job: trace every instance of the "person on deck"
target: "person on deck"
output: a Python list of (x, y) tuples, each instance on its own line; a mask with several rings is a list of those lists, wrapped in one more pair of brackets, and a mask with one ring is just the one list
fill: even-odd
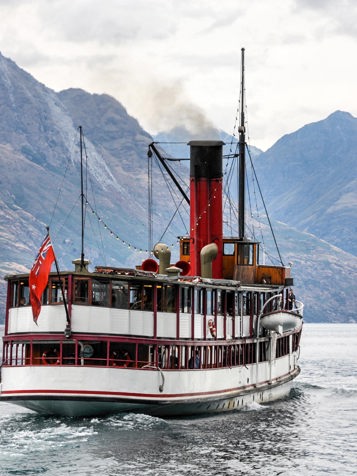
[(287, 306), (288, 309), (291, 310), (293, 309), (295, 302), (295, 296), (291, 288), (290, 288), (288, 293)]
[(199, 357), (199, 352), (197, 349), (195, 352), (195, 356), (192, 356), (189, 361), (189, 368), (193, 369), (193, 368), (197, 369), (200, 368), (201, 364), (200, 355)]

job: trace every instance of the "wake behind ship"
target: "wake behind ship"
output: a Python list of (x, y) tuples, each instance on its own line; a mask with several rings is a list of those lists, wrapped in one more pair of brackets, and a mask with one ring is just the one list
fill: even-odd
[[(8, 401), (45, 414), (76, 416), (98, 415), (126, 411), (141, 412), (161, 416), (172, 416), (227, 411), (241, 408), (253, 402), (262, 403), (288, 396), (292, 381), (299, 373), (298, 359), (302, 326), (303, 304), (295, 300), (292, 292), (293, 280), (289, 267), (259, 264), (259, 243), (246, 238), (244, 221), (245, 132), (243, 119), (239, 131), (239, 157), (240, 183), (238, 236), (224, 236), (222, 210), (223, 180), (223, 141), (190, 141), (190, 191), (188, 201), (190, 205), (190, 234), (179, 238), (179, 261), (171, 263), (171, 251), (165, 243), (159, 243), (154, 247), (153, 254), (134, 269), (97, 266), (91, 273), (83, 254), (72, 270), (47, 273), (43, 282), (32, 281), (41, 277), (43, 264), (50, 266), (55, 259), (49, 235), (30, 274), (7, 276), (8, 290), (5, 326), (0, 401)], [(160, 154), (153, 142), (149, 147), (150, 154)], [(42, 289), (39, 297), (34, 297), (34, 286)]]

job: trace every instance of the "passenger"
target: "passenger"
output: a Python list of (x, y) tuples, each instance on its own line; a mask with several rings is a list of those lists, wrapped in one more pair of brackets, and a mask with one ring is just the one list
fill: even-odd
[(135, 301), (134, 302), (131, 306), (131, 309), (136, 310), (140, 310), (145, 309), (146, 304), (147, 300), (147, 297), (145, 293), (141, 294), (143, 295), (138, 294)]
[(195, 356), (192, 356), (189, 360), (189, 368), (191, 369), (195, 368), (196, 369), (200, 368), (201, 364), (199, 353), (199, 352), (197, 349), (195, 352)]
[(25, 297), (22, 297), (20, 300), (20, 306), (26, 306), (26, 301)]
[(152, 311), (153, 302), (152, 301), (152, 296), (150, 292), (146, 292), (143, 297), (143, 309), (146, 311)]
[(295, 294), (294, 296), (293, 292), (291, 288), (289, 290), (287, 302), (287, 309), (292, 310), (294, 308), (295, 302)]
[(171, 355), (170, 358), (170, 368), (178, 368), (178, 357), (174, 355)]

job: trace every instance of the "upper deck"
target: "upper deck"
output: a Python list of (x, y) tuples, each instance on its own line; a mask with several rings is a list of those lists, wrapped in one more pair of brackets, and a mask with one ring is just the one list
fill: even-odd
[[(33, 322), (31, 307), (29, 303), (28, 275), (20, 275), (8, 276), (8, 296), (5, 329), (5, 335), (28, 333), (36, 335), (63, 332), (69, 317), (71, 333), (87, 333), (109, 335), (123, 335), (141, 338), (198, 339), (212, 338), (208, 325), (208, 320), (213, 320), (216, 328), (216, 338), (221, 339), (252, 336), (255, 318), (265, 301), (272, 295), (282, 291), (282, 287), (270, 284), (243, 286), (237, 281), (229, 280), (217, 280), (194, 277), (170, 277), (139, 270), (102, 267), (93, 272), (63, 272), (59, 274), (51, 273), (46, 290), (43, 295), (41, 312), (37, 324)], [(63, 300), (67, 303), (68, 315), (67, 317)]]

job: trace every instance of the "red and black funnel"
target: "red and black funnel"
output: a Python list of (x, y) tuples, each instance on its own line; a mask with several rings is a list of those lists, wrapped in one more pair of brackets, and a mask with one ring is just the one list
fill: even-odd
[(212, 278), (222, 278), (222, 272), (223, 223), (222, 212), (223, 152), (223, 141), (189, 141), (190, 149), (190, 248), (191, 274), (201, 276), (200, 253), (202, 248), (209, 243), (215, 243), (218, 248), (218, 253), (212, 265)]

